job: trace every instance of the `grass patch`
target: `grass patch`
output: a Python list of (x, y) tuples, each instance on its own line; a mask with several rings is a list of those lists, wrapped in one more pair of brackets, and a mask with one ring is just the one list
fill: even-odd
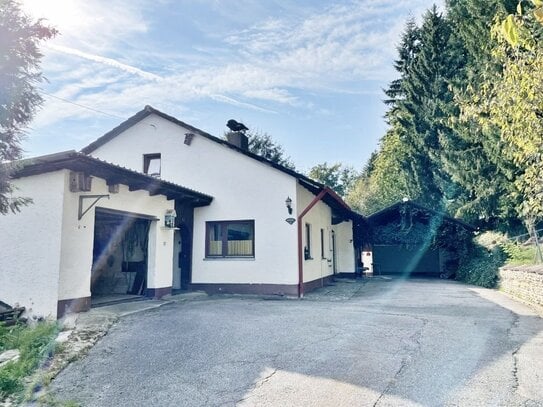
[(502, 247), (507, 256), (506, 264), (511, 265), (531, 265), (535, 264), (536, 254), (536, 250), (534, 246), (522, 246), (516, 243), (510, 242), (506, 242), (502, 244)]
[(33, 326), (18, 324), (10, 327), (0, 326), (0, 352), (11, 349), (17, 349), (21, 352), (18, 360), (7, 364), (0, 368), (0, 401), (10, 396), (16, 396), (21, 394), (25, 387), (25, 379), (29, 376), (46, 360), (51, 357), (55, 349), (55, 344), (54, 340), (59, 329), (55, 323), (41, 322)]

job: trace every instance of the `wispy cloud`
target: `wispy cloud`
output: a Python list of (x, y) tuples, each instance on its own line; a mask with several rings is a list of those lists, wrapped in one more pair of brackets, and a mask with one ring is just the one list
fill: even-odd
[[(311, 101), (303, 100), (303, 92), (373, 93), (362, 85), (370, 81), (385, 81), (393, 75), (391, 61), (396, 53), (393, 44), (397, 42), (409, 10), (416, 14), (429, 5), (426, 0), (399, 1), (395, 0), (368, 0), (354, 1), (318, 8), (297, 8), (296, 12), (270, 18), (264, 5), (258, 2), (244, 2), (244, 7), (257, 7), (262, 16), (252, 25), (239, 28), (220, 38), (213, 37), (212, 22), (208, 22), (209, 36), (215, 42), (182, 47), (177, 55), (171, 49), (160, 51), (159, 43), (141, 37), (142, 33), (153, 34), (158, 24), (144, 13), (153, 2), (141, 0), (130, 0), (80, 2), (75, 0), (67, 0), (65, 9), (58, 9), (52, 14), (51, 23), (58, 21), (63, 35), (50, 44), (45, 66), (47, 75), (51, 81), (49, 92), (77, 103), (116, 114), (131, 113), (145, 104), (182, 104), (197, 100), (212, 100), (246, 109), (273, 114), (283, 107), (318, 110)], [(59, 109), (59, 102), (49, 101), (38, 117), (37, 125), (49, 125), (58, 120), (76, 116), (88, 117), (90, 113), (77, 108)], [(191, 51), (199, 64), (188, 63)], [(44, 4), (37, 0), (26, 0), (27, 3)], [(163, 7), (175, 7), (172, 2)]]
[(210, 94), (209, 97), (214, 100), (217, 101), (230, 104), (236, 106), (246, 108), (253, 110), (269, 113), (278, 113), (274, 111), (269, 109), (268, 109), (249, 103), (241, 102), (230, 97), (224, 95), (216, 94)]
[(158, 75), (144, 71), (136, 67), (122, 63), (114, 59), (92, 54), (68, 47), (54, 44), (46, 45), (46, 48), (66, 54), (75, 56), (110, 66), (132, 74), (140, 76), (145, 79), (152, 80), (161, 80), (162, 78)]

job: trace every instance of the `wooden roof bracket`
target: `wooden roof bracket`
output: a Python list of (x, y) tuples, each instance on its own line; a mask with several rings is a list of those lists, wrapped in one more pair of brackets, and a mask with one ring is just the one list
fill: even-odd
[[(109, 200), (110, 196), (111, 195), (108, 194), (104, 195), (80, 195), (79, 198), (78, 216), (78, 220), (81, 220), (84, 215), (93, 207), (97, 204), (100, 199), (105, 198), (107, 197)], [(94, 199), (94, 200), (84, 211), (83, 208), (83, 203), (85, 199)]]

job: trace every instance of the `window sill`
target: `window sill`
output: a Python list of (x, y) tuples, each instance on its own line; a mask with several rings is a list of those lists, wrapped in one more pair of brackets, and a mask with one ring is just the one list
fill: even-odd
[(309, 260), (313, 260), (315, 259), (311, 257), (307, 257), (303, 260), (307, 260), (305, 261)]
[(255, 257), (239, 256), (230, 256), (228, 257), (207, 257), (203, 258), (203, 261), (255, 261)]

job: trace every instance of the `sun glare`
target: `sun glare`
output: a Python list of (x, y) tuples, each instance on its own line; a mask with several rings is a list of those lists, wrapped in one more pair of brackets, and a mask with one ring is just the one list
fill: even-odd
[(85, 15), (83, 7), (81, 7), (82, 2), (71, 0), (56, 0), (52, 1), (40, 0), (23, 0), (22, 3), (23, 10), (35, 19), (43, 18), (51, 25), (63, 32), (71, 31), (72, 28), (75, 28), (83, 23), (89, 16)]

